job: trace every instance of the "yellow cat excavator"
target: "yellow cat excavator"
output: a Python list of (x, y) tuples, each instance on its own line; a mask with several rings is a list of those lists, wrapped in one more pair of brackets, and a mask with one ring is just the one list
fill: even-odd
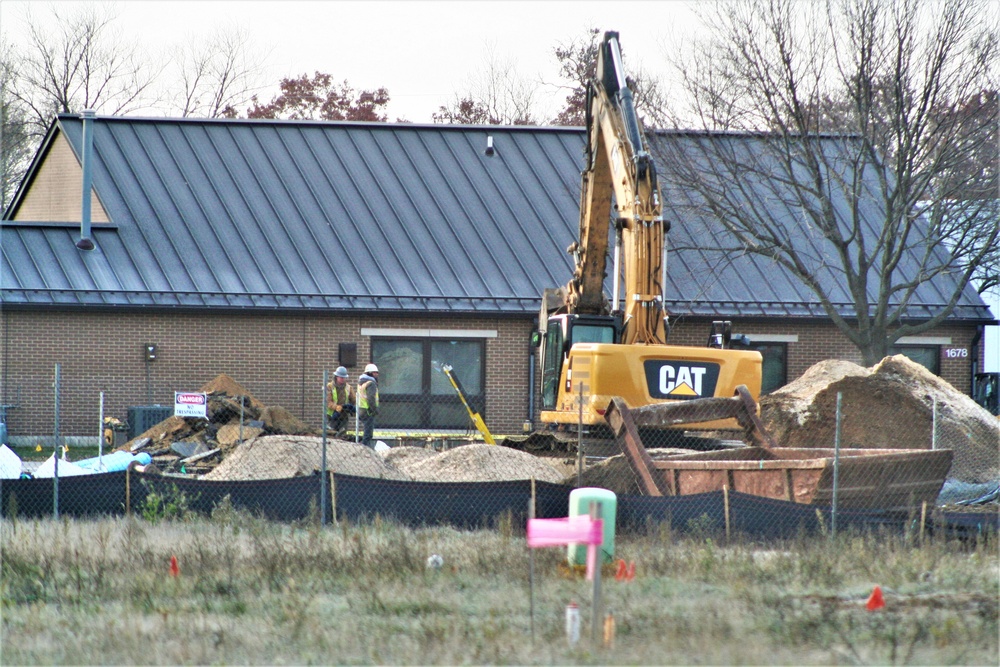
[[(657, 403), (711, 397), (733, 397), (738, 385), (745, 385), (755, 401), (760, 393), (762, 358), (757, 351), (728, 349), (733, 339), (730, 322), (713, 322), (707, 347), (666, 345), (669, 317), (665, 305), (667, 222), (663, 220), (655, 166), (633, 103), (632, 92), (625, 77), (617, 32), (606, 32), (600, 46), (595, 75), (587, 87), (586, 126), (587, 130), (586, 163), (581, 178), (579, 239), (567, 249), (575, 258), (575, 271), (569, 283), (560, 289), (545, 289), (539, 322), (542, 422), (574, 431), (581, 420), (586, 431), (604, 426), (604, 413), (612, 397), (622, 397), (631, 408)], [(613, 287), (610, 304), (603, 291), (611, 231), (615, 240), (613, 250)], [(739, 428), (732, 419), (675, 426), (678, 430)], [(579, 396), (583, 397), (582, 419)]]

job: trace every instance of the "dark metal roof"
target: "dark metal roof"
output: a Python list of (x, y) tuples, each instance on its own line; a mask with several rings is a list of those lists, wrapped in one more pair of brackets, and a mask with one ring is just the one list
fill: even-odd
[[(99, 117), (95, 124), (93, 185), (113, 225), (93, 225), (94, 251), (77, 250), (77, 225), (3, 222), (0, 285), (4, 305), (298, 309), (371, 309), (422, 312), (537, 313), (542, 289), (566, 284), (572, 273), (571, 257), (564, 250), (576, 238), (584, 136), (581, 128), (553, 128)], [(669, 256), (670, 308), (676, 315), (824, 317), (808, 289), (759, 258), (746, 256), (724, 261), (698, 250), (678, 250)], [(690, 247), (714, 231), (704, 219), (672, 217), (671, 246)], [(79, 157), (83, 131), (79, 116), (60, 116), (49, 134), (63, 132)], [(992, 319), (973, 291), (956, 313), (957, 318)], [(931, 286), (914, 305), (914, 316), (943, 299)], [(493, 137), (494, 154), (486, 155), (487, 137)]]

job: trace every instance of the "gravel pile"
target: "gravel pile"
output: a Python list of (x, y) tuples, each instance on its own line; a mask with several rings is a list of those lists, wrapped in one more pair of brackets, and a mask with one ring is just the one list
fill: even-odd
[[(562, 481), (563, 475), (543, 460), (525, 452), (500, 446), (472, 445), (462, 446), (440, 453), (418, 447), (398, 447), (381, 454), (359, 444), (341, 440), (327, 439), (327, 467), (335, 473), (392, 480), (443, 482), (535, 480), (557, 483)], [(322, 468), (322, 438), (309, 436), (272, 435), (256, 437), (235, 447), (215, 469), (204, 475), (202, 479), (223, 480), (275, 479), (311, 475)]]
[[(322, 438), (311, 436), (270, 435), (258, 437), (236, 446), (215, 469), (204, 475), (202, 479), (215, 480), (246, 480), (277, 479), (311, 475), (322, 468)], [(409, 480), (410, 477), (369, 448), (344, 440), (327, 439), (327, 467), (335, 473), (384, 479)]]

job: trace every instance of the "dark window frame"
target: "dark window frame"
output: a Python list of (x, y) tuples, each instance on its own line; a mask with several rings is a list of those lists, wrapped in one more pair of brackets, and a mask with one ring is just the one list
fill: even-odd
[[(479, 346), (481, 387), (478, 393), (465, 395), (470, 405), (486, 420), (486, 338), (466, 337), (377, 336), (371, 338), (371, 356), (374, 364), (379, 365), (378, 344), (397, 343), (421, 343), (421, 385), (419, 393), (396, 393), (388, 395), (380, 389), (380, 414), (390, 419), (394, 408), (418, 412), (417, 424), (402, 424), (382, 419), (377, 422), (379, 428), (420, 429), (459, 429), (468, 427), (469, 421), (468, 414), (454, 389), (450, 394), (434, 394), (431, 389), (432, 373), (441, 371), (433, 368), (433, 355), (432, 348), (435, 343), (447, 343), (451, 342), (474, 343)], [(461, 423), (434, 424), (434, 407), (443, 405), (460, 408), (462, 416)], [(456, 368), (455, 373), (466, 392), (471, 392), (467, 378), (463, 376), (460, 368)], [(387, 366), (385, 371), (391, 373), (392, 369)]]
[[(890, 345), (887, 355), (892, 356), (900, 353), (905, 356), (915, 363), (922, 365), (936, 376), (941, 377), (941, 367), (942, 345), (930, 343), (914, 343), (898, 344)], [(933, 359), (933, 368), (929, 367), (918, 359), (915, 359), (906, 353), (907, 350), (913, 351), (918, 350), (926, 351), (928, 357)]]
[[(789, 343), (784, 341), (752, 341), (747, 349), (759, 351), (764, 358), (762, 366), (762, 377), (761, 394), (768, 394), (788, 384), (788, 370), (789, 360), (788, 356), (789, 348)], [(769, 359), (761, 348), (780, 348), (782, 351), (782, 359), (781, 378), (780, 382), (774, 386), (769, 386), (764, 382), (768, 376), (768, 371), (767, 367)], [(773, 363), (774, 359), (773, 357), (769, 360)]]

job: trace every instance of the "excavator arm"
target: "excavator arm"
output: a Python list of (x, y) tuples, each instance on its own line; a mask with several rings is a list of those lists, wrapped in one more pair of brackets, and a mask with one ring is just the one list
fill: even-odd
[[(745, 385), (751, 397), (759, 396), (762, 358), (757, 351), (725, 349), (732, 340), (729, 322), (715, 322), (709, 348), (666, 345), (667, 315), (665, 304), (666, 233), (669, 227), (662, 219), (660, 194), (655, 166), (625, 78), (617, 32), (606, 32), (600, 45), (595, 75), (588, 85), (586, 161), (581, 176), (579, 237), (569, 249), (576, 261), (572, 278), (564, 287), (544, 291), (539, 325), (541, 421), (558, 429), (577, 428), (584, 430), (605, 428), (604, 414), (611, 398), (620, 398), (631, 408), (669, 402), (684, 402), (702, 398), (731, 398), (740, 385)], [(707, 431), (740, 427), (732, 417), (722, 417), (707, 423), (692, 419), (693, 428)], [(611, 236), (614, 240), (611, 300), (605, 297), (604, 287)], [(689, 425), (674, 422), (668, 427), (682, 433)]]
[[(621, 343), (665, 344), (665, 312), (663, 300), (663, 273), (666, 224), (662, 221), (660, 197), (655, 168), (645, 140), (623, 69), (617, 32), (607, 32), (599, 50), (595, 78), (588, 84), (586, 165), (581, 178), (580, 225), (578, 242), (569, 247), (575, 258), (574, 276), (563, 290), (565, 313), (591, 315), (607, 315), (620, 312), (622, 320)], [(603, 292), (611, 219), (615, 220), (614, 301), (609, 308)], [(625, 282), (624, 308), (618, 308), (618, 277), (623, 267)]]

